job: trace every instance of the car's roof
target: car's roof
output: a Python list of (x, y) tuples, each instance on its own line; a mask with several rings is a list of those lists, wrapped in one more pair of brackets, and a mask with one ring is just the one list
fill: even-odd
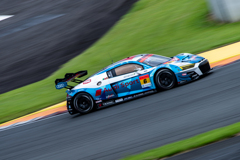
[(140, 59), (146, 55), (149, 55), (147, 54), (139, 54), (141, 55), (137, 55), (131, 56), (116, 62), (106, 67), (106, 69), (109, 68), (111, 68), (118, 65), (119, 64), (123, 62), (136, 61), (140, 60)]
[(128, 57), (117, 62), (128, 61), (137, 61), (143, 57), (149, 54), (138, 54), (140, 55), (136, 55)]
[[(141, 63), (147, 59), (148, 58), (156, 54), (148, 54), (144, 53), (146, 54), (140, 54), (128, 57), (124, 59), (123, 59), (111, 64), (97, 72), (91, 76), (89, 77), (88, 78), (101, 74), (110, 70), (121, 64), (123, 65), (129, 63)], [(156, 55), (159, 56), (161, 55)], [(161, 56), (164, 57), (166, 56)]]
[(116, 62), (111, 64), (108, 66), (99, 71), (91, 76), (91, 77), (102, 73), (107, 71), (108, 70), (109, 70), (120, 64), (124, 62), (126, 62), (126, 63), (131, 61), (132, 62), (140, 60), (141, 58), (147, 55), (150, 55), (148, 54), (141, 54), (137, 55), (131, 56)]

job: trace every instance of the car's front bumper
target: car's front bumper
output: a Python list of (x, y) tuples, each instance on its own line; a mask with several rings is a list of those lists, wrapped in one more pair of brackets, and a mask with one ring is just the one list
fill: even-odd
[(197, 63), (195, 63), (194, 67), (181, 71), (180, 72), (176, 74), (178, 80), (178, 84), (180, 84), (191, 81), (192, 80), (198, 79), (201, 76), (209, 72), (211, 69), (210, 65), (207, 59), (203, 59), (203, 60)]

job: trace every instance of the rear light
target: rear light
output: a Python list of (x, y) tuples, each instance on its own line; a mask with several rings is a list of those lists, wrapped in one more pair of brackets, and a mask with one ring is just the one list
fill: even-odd
[(68, 93), (67, 95), (67, 99), (71, 99), (72, 97), (72, 95), (71, 97)]

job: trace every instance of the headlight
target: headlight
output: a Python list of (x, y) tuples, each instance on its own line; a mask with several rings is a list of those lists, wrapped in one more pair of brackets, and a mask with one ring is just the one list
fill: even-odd
[(188, 68), (192, 68), (196, 65), (194, 64), (189, 64), (187, 65), (186, 65), (179, 67), (183, 70), (190, 69)]

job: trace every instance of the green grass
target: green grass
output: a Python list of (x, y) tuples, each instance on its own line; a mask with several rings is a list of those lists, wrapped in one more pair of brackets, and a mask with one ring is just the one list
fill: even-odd
[(122, 159), (123, 160), (154, 160), (165, 157), (171, 156), (178, 153), (192, 149), (199, 147), (227, 138), (231, 137), (235, 135), (240, 132), (240, 123), (236, 123), (222, 128), (217, 129), (204, 133), (198, 135), (190, 138), (162, 146), (162, 147), (157, 148), (135, 155)]
[(32, 112), (65, 100), (66, 95), (64, 89), (60, 91), (56, 90), (54, 84), (54, 79), (63, 77), (66, 72), (75, 72), (81, 70), (88, 70), (90, 75), (100, 69), (111, 63), (108, 53), (110, 53), (114, 61), (124, 58), (131, 55), (143, 53), (151, 53), (171, 56), (183, 52), (198, 53), (207, 50), (215, 48), (221, 45), (231, 43), (240, 40), (240, 23), (224, 24), (215, 23), (207, 20), (208, 10), (205, 0), (139, 0), (134, 6), (131, 11), (122, 18), (104, 37), (83, 53), (62, 66), (57, 71), (47, 78), (38, 82), (0, 95), (0, 123)]

